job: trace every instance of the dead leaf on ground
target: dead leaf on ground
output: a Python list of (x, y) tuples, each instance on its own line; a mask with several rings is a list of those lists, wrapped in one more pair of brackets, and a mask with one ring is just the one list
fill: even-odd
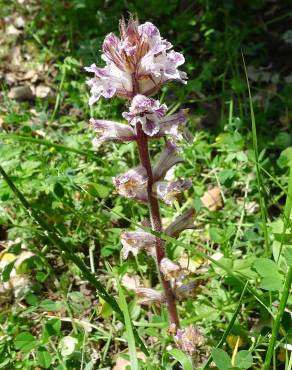
[(205, 207), (211, 211), (215, 211), (221, 209), (223, 206), (223, 202), (220, 189), (218, 186), (216, 186), (206, 191), (202, 197), (201, 196), (201, 201)]
[(8, 94), (8, 96), (10, 99), (19, 100), (17, 101), (32, 100), (34, 97), (34, 95), (32, 90), (30, 86), (26, 85), (22, 85), (24, 86), (13, 87)]
[[(120, 356), (118, 356), (116, 362), (115, 366), (111, 369), (114, 370), (126, 370), (127, 368), (127, 366), (131, 366), (131, 365), (130, 361), (127, 360)], [(146, 356), (145, 354), (141, 352), (137, 352), (137, 358), (138, 358), (144, 361), (146, 360)]]

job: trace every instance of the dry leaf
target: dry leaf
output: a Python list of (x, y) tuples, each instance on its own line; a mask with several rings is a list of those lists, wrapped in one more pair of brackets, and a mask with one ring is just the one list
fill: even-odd
[(123, 276), (121, 283), (122, 281), (122, 283), (123, 286), (130, 290), (134, 290), (139, 287), (141, 286), (141, 282), (138, 276), (136, 275), (132, 276), (127, 273)]
[(18, 17), (14, 20), (14, 24), (19, 30), (19, 28), (23, 28), (25, 24), (25, 22), (23, 18), (23, 17), (20, 16)]
[(12, 24), (10, 25), (6, 28), (6, 34), (9, 35), (15, 35), (17, 36), (23, 32), (19, 30)]
[(201, 201), (205, 207), (211, 211), (215, 211), (222, 208), (223, 206), (223, 201), (221, 195), (220, 189), (217, 185), (216, 187), (214, 187), (205, 192), (203, 196), (201, 197)]
[(22, 85), (24, 86), (20, 86), (12, 88), (8, 94), (8, 96), (10, 99), (14, 99), (19, 101), (28, 100), (32, 100), (34, 96), (33, 92), (30, 86), (26, 85)]
[(32, 82), (36, 82), (38, 78), (38, 75), (36, 71), (34, 70), (30, 70), (28, 71), (22, 76), (22, 80), (30, 80)]
[[(127, 360), (120, 356), (118, 356), (116, 362), (115, 366), (111, 369), (114, 370), (126, 370), (127, 368), (127, 366), (131, 366), (131, 363)], [(144, 361), (146, 360), (146, 358), (145, 354), (141, 352), (137, 352), (137, 358), (138, 358)]]
[(190, 258), (185, 254), (181, 257), (180, 257), (178, 261), (181, 267), (185, 270), (190, 272), (191, 273), (195, 273), (197, 270), (201, 265), (201, 261), (195, 261), (194, 259)]

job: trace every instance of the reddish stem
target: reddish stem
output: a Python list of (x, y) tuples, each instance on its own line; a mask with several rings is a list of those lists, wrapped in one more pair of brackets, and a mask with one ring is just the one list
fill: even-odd
[[(153, 195), (152, 189), (154, 183), (151, 163), (149, 154), (148, 143), (148, 137), (144, 132), (140, 123), (136, 125), (137, 140), (138, 150), (141, 164), (146, 170), (148, 179), (147, 184), (148, 205), (152, 229), (153, 231), (162, 232), (162, 225), (158, 200)], [(160, 280), (165, 296), (171, 323), (175, 324), (177, 329), (179, 326), (179, 320), (176, 305), (176, 299), (173, 290), (169, 281), (166, 281), (160, 270), (160, 261), (164, 258), (165, 254), (164, 242), (160, 238), (156, 238), (156, 243), (155, 247), (156, 251), (156, 262)], [(137, 94), (139, 94), (139, 83), (134, 72), (132, 75), (133, 97)]]
[[(142, 129), (141, 124), (137, 124), (136, 128), (137, 132), (137, 141), (140, 159), (141, 163), (147, 172), (148, 180), (147, 184), (148, 204), (149, 210), (152, 229), (155, 231), (160, 232), (162, 231), (162, 226), (159, 205), (158, 201), (153, 195), (152, 188), (154, 183), (152, 169), (149, 155), (148, 144), (148, 140), (147, 136)], [(160, 238), (156, 238), (156, 246), (155, 244), (156, 252), (157, 268), (159, 273), (159, 277), (165, 294), (166, 300), (170, 318), (170, 322), (176, 325), (176, 327), (179, 327), (179, 321), (176, 306), (176, 300), (171, 286), (169, 281), (166, 281), (163, 275), (160, 270), (160, 262), (165, 256), (164, 242)]]

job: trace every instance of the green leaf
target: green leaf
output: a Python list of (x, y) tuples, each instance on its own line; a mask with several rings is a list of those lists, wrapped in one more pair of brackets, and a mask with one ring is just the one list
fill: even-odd
[(33, 335), (28, 332), (22, 332), (16, 336), (14, 343), (15, 344), (15, 348), (22, 351), (29, 351), (35, 347), (38, 343), (36, 339)]
[(57, 197), (62, 198), (63, 198), (63, 197), (65, 193), (62, 185), (61, 184), (57, 182), (54, 187), (54, 192)]
[(257, 258), (254, 263), (256, 270), (260, 276), (264, 277), (268, 276), (272, 276), (277, 273), (278, 273), (278, 268), (277, 264), (273, 261), (269, 259), (265, 258)]
[(52, 358), (50, 353), (43, 347), (39, 347), (37, 354), (37, 358), (38, 362), (39, 365), (46, 369), (50, 366), (52, 362)]
[(178, 349), (173, 349), (167, 352), (176, 359), (181, 365), (183, 369), (184, 370), (192, 370), (193, 368), (191, 359), (182, 351)]
[(253, 362), (253, 358), (250, 352), (246, 350), (243, 350), (238, 352), (235, 358), (235, 366), (239, 367), (241, 369), (248, 369), (252, 366)]
[(10, 278), (11, 270), (12, 272), (15, 262), (15, 260), (11, 262), (6, 265), (3, 269), (2, 274), (2, 278), (3, 282), (7, 282)]
[(101, 198), (105, 198), (109, 195), (109, 191), (108, 187), (105, 186), (101, 184), (95, 184), (95, 190), (96, 190), (99, 197)]
[(277, 291), (281, 290), (283, 282), (283, 276), (278, 273), (274, 275), (276, 276), (266, 276), (261, 280), (260, 285), (261, 288), (270, 291)]
[(227, 353), (223, 350), (218, 348), (214, 348), (212, 352), (212, 357), (215, 363), (219, 370), (228, 370), (231, 366), (231, 362), (230, 358)]
[(45, 299), (47, 300), (43, 300), (40, 304), (40, 308), (41, 308), (46, 311), (59, 311), (63, 306), (62, 302), (56, 301), (58, 302), (55, 302), (49, 299)]
[(45, 325), (45, 329), (49, 336), (56, 336), (60, 334), (61, 327), (61, 323), (60, 319), (54, 318), (49, 320), (48, 320)]

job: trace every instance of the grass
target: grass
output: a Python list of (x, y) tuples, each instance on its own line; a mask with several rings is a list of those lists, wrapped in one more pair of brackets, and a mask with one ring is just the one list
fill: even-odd
[[(0, 1), (3, 26), (0, 57), (3, 70), (0, 116), (0, 277), (0, 367), (18, 369), (109, 369), (125, 360), (132, 369), (225, 369), (219, 364), (221, 355), (240, 369), (291, 370), (292, 356), (287, 346), (291, 341), (290, 317), (292, 180), (291, 175), (291, 105), (292, 91), (288, 82), (290, 70), (284, 52), (291, 45), (284, 41), (290, 15), (285, 4), (276, 3), (272, 10), (262, 1), (230, 2), (187, 1), (186, 11), (181, 2), (173, 0), (163, 6), (154, 0), (146, 3), (134, 1), (105, 3), (101, 1), (81, 0), (69, 2), (44, 0), (41, 7), (28, 0), (20, 8), (17, 2), (4, 3)], [(128, 15), (128, 11), (138, 14), (142, 22), (149, 20), (158, 25), (162, 35), (186, 56), (185, 68), (190, 80), (186, 86), (169, 85), (156, 97), (167, 103), (172, 114), (182, 108), (190, 108), (189, 128), (194, 136), (193, 143), (180, 143), (185, 161), (175, 168), (175, 176), (192, 179), (193, 187), (172, 207), (160, 205), (165, 226), (182, 211), (194, 206), (197, 214), (194, 230), (185, 231), (178, 240), (163, 234), (169, 258), (183, 261), (188, 271), (186, 282), (200, 282), (193, 296), (178, 304), (183, 328), (193, 323), (199, 326), (205, 340), (191, 359), (176, 347), (169, 333), (167, 311), (159, 306), (141, 306), (132, 290), (123, 284), (126, 279), (138, 280), (149, 287), (159, 288), (153, 261), (145, 254), (123, 261), (120, 256), (120, 232), (125, 229), (150, 229), (140, 222), (148, 216), (144, 206), (113, 194), (112, 177), (138, 164), (135, 145), (110, 143), (96, 149), (90, 144), (95, 135), (88, 125), (89, 117), (120, 119), (125, 102), (102, 100), (90, 110), (83, 66), (93, 63), (102, 64), (98, 54), (104, 35), (116, 30), (120, 14)], [(51, 92), (46, 98), (37, 97), (31, 101), (17, 101), (7, 97), (11, 87), (28, 83), (34, 88), (40, 85), (50, 86)], [(217, 185), (223, 201), (214, 211), (204, 207), (200, 198)], [(20, 35), (7, 34), (6, 30), (20, 15), (25, 22)], [(151, 144), (151, 154), (157, 155), (164, 144), (162, 140)], [(24, 73), (31, 70), (37, 73), (37, 80), (23, 80)], [(3, 290), (5, 280), (16, 285), (10, 289)], [(31, 252), (31, 256), (20, 263), (23, 253)], [(22, 290), (17, 286), (20, 277)], [(16, 269), (19, 275), (13, 280)]]

